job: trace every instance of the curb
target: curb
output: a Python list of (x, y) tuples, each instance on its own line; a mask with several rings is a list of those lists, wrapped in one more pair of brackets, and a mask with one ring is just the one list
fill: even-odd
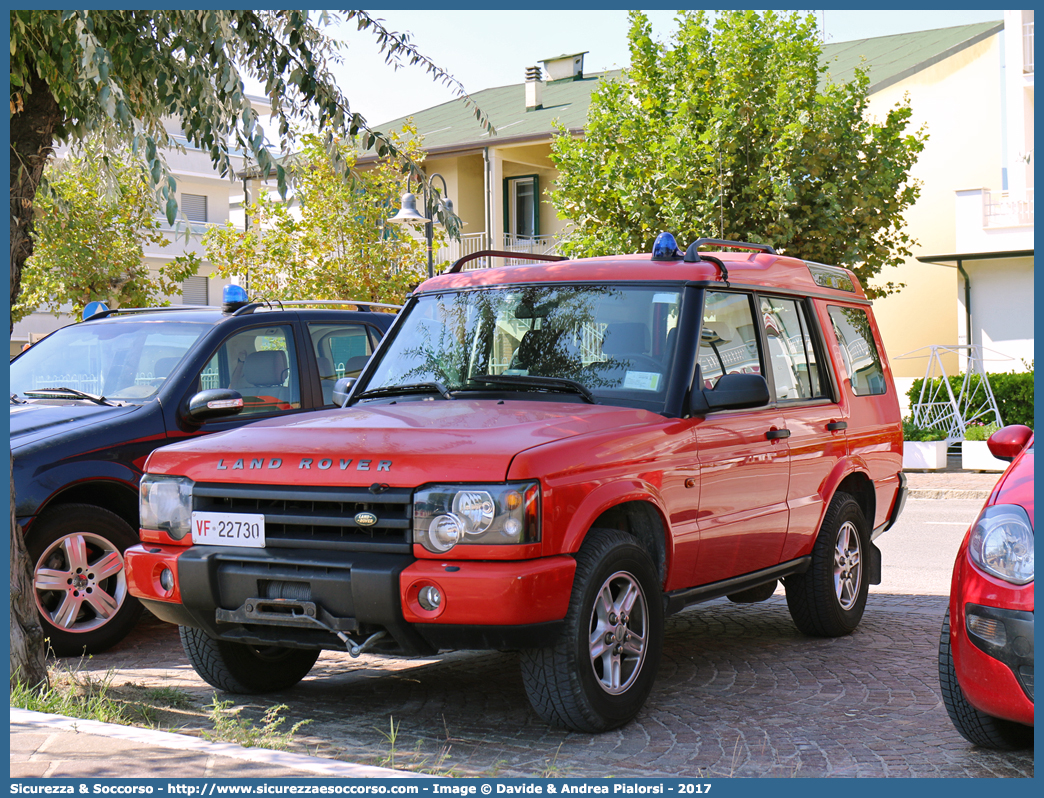
[(247, 748), (231, 743), (212, 742), (191, 736), (37, 712), (10, 707), (11, 735), (17, 734), (16, 724), (50, 732), (68, 732), (120, 739), (152, 747), (159, 747), (193, 751), (210, 756), (218, 756), (311, 773), (320, 776), (344, 778), (421, 778), (430, 779), (439, 777), (314, 757), (306, 755), (255, 748)]
[(942, 488), (937, 489), (925, 488), (908, 490), (908, 499), (948, 499), (985, 500), (990, 496), (991, 491), (986, 490)]

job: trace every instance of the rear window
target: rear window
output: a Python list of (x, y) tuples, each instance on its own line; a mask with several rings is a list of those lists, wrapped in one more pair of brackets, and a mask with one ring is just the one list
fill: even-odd
[(858, 308), (835, 306), (829, 306), (828, 309), (833, 329), (840, 347), (844, 367), (852, 386), (853, 393), (857, 395), (878, 395), (887, 392), (880, 356), (873, 337), (869, 317), (865, 310)]

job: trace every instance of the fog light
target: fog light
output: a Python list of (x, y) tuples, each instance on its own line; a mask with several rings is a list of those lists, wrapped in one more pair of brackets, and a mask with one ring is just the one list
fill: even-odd
[(969, 614), (967, 618), (968, 631), (985, 641), (1002, 648), (1006, 642), (1006, 631), (1003, 623), (998, 620), (977, 615)]
[(442, 597), (439, 589), (433, 585), (429, 585), (421, 588), (418, 594), (418, 602), (422, 608), (428, 611), (434, 611), (440, 608)]
[(174, 586), (174, 577), (172, 571), (168, 568), (164, 567), (161, 571), (159, 577), (160, 586), (162, 587), (164, 591), (169, 592), (173, 590)]

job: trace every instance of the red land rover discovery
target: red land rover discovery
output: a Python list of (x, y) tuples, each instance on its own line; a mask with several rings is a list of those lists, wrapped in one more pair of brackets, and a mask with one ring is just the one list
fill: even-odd
[(896, 521), (905, 498), (899, 404), (869, 302), (851, 271), (776, 255), (770, 246), (700, 239), (681, 254), (670, 237), (660, 236), (652, 254), (521, 264), (463, 272), (460, 263), (420, 285), (358, 380), (340, 383), (343, 408), (268, 421), (155, 451), (140, 485), (142, 544), (127, 552), (130, 588), (158, 617), (180, 625), (186, 654), (203, 679), (225, 691), (247, 693), (284, 689), (306, 676), (322, 649), (425, 655), (448, 649), (519, 649), (526, 691), (537, 713), (550, 723), (592, 733), (620, 726), (635, 716), (650, 693), (659, 663), (665, 616), (709, 598), (764, 601), (782, 579), (793, 620), (808, 635), (838, 636), (854, 631), (863, 613), (869, 584), (880, 583), (881, 561), (873, 540)]

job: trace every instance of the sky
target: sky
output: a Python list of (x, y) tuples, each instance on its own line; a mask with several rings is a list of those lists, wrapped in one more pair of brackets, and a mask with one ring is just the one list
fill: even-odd
[[(621, 10), (378, 10), (369, 12), (394, 32), (409, 32), (415, 48), (460, 81), (470, 94), (486, 88), (524, 82), (526, 68), (553, 56), (588, 51), (583, 65), (586, 73), (627, 66), (627, 11)], [(362, 114), (374, 126), (455, 99), (455, 94), (417, 67), (404, 66), (397, 71), (384, 64), (374, 36), (351, 23), (330, 32), (345, 42), (344, 62), (332, 68), (353, 110)], [(1003, 19), (1003, 11), (949, 10), (902, 11), (865, 10), (813, 11), (828, 43)], [(656, 38), (666, 41), (673, 30), (674, 11), (651, 9), (648, 13)], [(250, 93), (261, 93), (258, 88), (248, 87)]]

